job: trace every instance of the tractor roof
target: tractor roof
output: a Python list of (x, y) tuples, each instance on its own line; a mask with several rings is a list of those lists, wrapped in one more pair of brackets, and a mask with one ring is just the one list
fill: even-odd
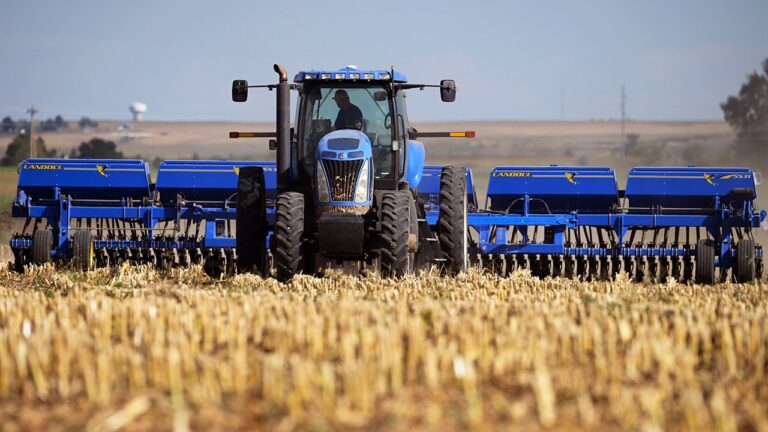
[(393, 77), (395, 82), (403, 83), (407, 82), (406, 76), (402, 73), (395, 70), (393, 75), (391, 70), (375, 69), (358, 69), (356, 66), (350, 65), (343, 68), (337, 69), (314, 69), (306, 71), (299, 71), (294, 78), (294, 82), (317, 81), (390, 81)]

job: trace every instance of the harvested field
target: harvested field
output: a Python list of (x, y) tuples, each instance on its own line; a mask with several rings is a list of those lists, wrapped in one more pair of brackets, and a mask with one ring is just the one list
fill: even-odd
[(209, 280), (197, 269), (162, 274), (147, 268), (122, 268), (88, 273), (63, 272), (48, 268), (34, 268), (25, 275), (0, 272), (0, 407), (4, 430), (239, 429), (264, 427), (279, 430), (392, 429), (475, 430), (530, 429), (767, 430), (768, 292), (767, 284), (704, 286), (630, 284), (626, 281), (590, 283), (561, 280), (537, 280), (520, 271), (508, 279), (476, 273), (452, 279), (428, 274), (399, 280), (361, 279), (338, 275), (321, 278), (301, 277), (287, 285), (249, 275), (221, 282)]

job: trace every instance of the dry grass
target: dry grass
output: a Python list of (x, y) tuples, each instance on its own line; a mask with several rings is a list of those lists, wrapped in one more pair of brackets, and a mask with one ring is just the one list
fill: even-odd
[(303, 277), (288, 285), (245, 275), (226, 282), (211, 282), (197, 269), (161, 275), (147, 268), (127, 268), (83, 274), (57, 272), (50, 268), (34, 269), (26, 275), (0, 272), (0, 414), (4, 430), (233, 429), (264, 427), (286, 430), (376, 429), (491, 430), (512, 425), (518, 429), (681, 429), (706, 430), (767, 429), (768, 286), (764, 283), (738, 286), (635, 285), (623, 280), (601, 283), (533, 279), (520, 272), (507, 279), (477, 274), (450, 279), (427, 275), (396, 281), (332, 276), (320, 279)]

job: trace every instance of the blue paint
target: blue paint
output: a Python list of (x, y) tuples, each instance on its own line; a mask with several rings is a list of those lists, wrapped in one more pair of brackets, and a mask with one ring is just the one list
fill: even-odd
[[(394, 82), (403, 83), (407, 82), (406, 76), (402, 73), (398, 71), (394, 71), (394, 75), (392, 75), (391, 70), (377, 69), (360, 69), (348, 67), (337, 69), (315, 69), (304, 71), (299, 71), (294, 78), (294, 82), (300, 83), (318, 81), (316, 82), (333, 81), (358, 82), (381, 81), (391, 81), (394, 76)], [(329, 78), (322, 78), (327, 75)], [(372, 76), (367, 79), (366, 76)]]

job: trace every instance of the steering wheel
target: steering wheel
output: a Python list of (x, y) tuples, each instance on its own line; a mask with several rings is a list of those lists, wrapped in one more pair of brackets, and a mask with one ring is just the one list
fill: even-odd
[(389, 129), (391, 127), (392, 123), (392, 118), (391, 113), (387, 113), (384, 119), (384, 125), (386, 129)]

